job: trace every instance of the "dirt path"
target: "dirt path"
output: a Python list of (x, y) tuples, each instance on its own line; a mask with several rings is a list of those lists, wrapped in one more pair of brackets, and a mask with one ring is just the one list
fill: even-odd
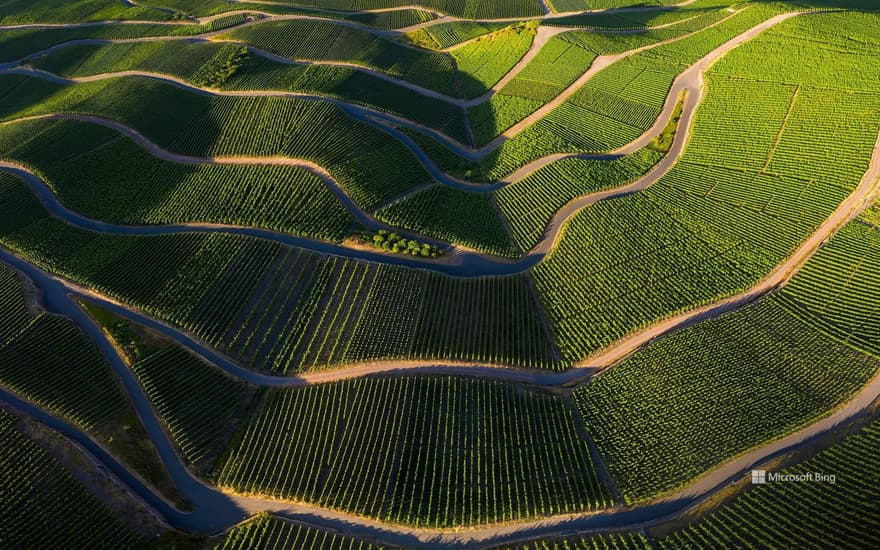
[[(741, 307), (756, 300), (784, 284), (806, 263), (815, 251), (841, 227), (867, 207), (877, 194), (880, 177), (880, 135), (878, 135), (869, 168), (856, 188), (811, 236), (787, 259), (756, 285), (743, 292), (656, 323), (644, 330), (631, 334), (564, 372), (553, 372), (512, 368), (501, 365), (476, 365), (465, 362), (445, 362), (427, 365), (418, 361), (378, 361), (331, 370), (286, 377), (259, 374), (242, 368), (194, 336), (99, 293), (70, 281), (33, 268), (28, 275), (51, 285), (62, 285), (66, 292), (91, 298), (112, 311), (176, 340), (233, 376), (259, 385), (292, 386), (322, 383), (370, 375), (398, 375), (404, 372), (458, 374), (508, 380), (540, 386), (571, 387), (583, 382), (654, 340), (668, 333)], [(82, 217), (64, 208), (45, 184), (29, 171), (15, 164), (0, 163), (0, 167), (17, 174), (27, 182), (51, 213), (70, 223), (92, 230), (120, 234), (154, 235), (196, 231), (230, 232), (263, 238), (273, 238), (259, 230), (201, 224), (154, 226), (118, 226)], [(327, 254), (411, 267), (432, 268), (442, 272), (449, 272), (449, 265), (432, 264), (412, 258), (346, 248), (326, 243), (300, 243), (298, 238), (276, 234), (274, 240)], [(488, 274), (478, 269), (467, 275), (478, 277)], [(462, 251), (458, 260), (467, 263), (468, 253)], [(533, 258), (541, 259), (544, 254), (536, 254)]]
[[(672, 496), (644, 506), (611, 510), (598, 513), (557, 516), (519, 523), (444, 531), (395, 526), (369, 519), (308, 505), (226, 495), (193, 478), (182, 464), (148, 400), (127, 368), (119, 369), (121, 360), (103, 336), (87, 330), (122, 378), (141, 418), (176, 483), (199, 507), (195, 514), (183, 514), (168, 507), (85, 434), (34, 406), (2, 390), (0, 397), (81, 444), (102, 463), (174, 524), (193, 530), (213, 532), (257, 511), (271, 511), (314, 525), (334, 528), (351, 535), (413, 547), (434, 548), (466, 547), (501, 544), (586, 530), (639, 529), (682, 513), (707, 499), (754, 467), (811, 442), (863, 414), (880, 395), (880, 376), (876, 377), (853, 399), (825, 418), (795, 433), (753, 450), (714, 469)], [(869, 198), (876, 194), (876, 183), (880, 175), (880, 140), (878, 136), (869, 169), (856, 189), (794, 254), (757, 285), (745, 293), (657, 324), (649, 329), (620, 341), (571, 371), (580, 375), (612, 364), (659, 336), (750, 302), (785, 283), (836, 230), (868, 204)], [(81, 326), (95, 325), (76, 312), (75, 306), (59, 306), (70, 292), (96, 296), (92, 291), (43, 273), (3, 249), (0, 258), (36, 280), (45, 293), (47, 308), (70, 316)], [(316, 373), (307, 383), (322, 383), (348, 376), (362, 376), (382, 372), (390, 376), (417, 369), (410, 364), (399, 364), (392, 370), (390, 364), (357, 366), (347, 372), (335, 371)], [(420, 368), (456, 374), (504, 373), (503, 379), (528, 382), (528, 376), (557, 376), (507, 369), (458, 365), (433, 365)], [(689, 131), (676, 134), (679, 152), (666, 156), (673, 164), (683, 150)], [(737, 38), (739, 44), (772, 25), (770, 19), (761, 30), (754, 29)], [(683, 112), (682, 124), (690, 127), (695, 105)], [(712, 63), (707, 62), (698, 75)]]
[[(377, 69), (361, 64), (343, 61), (296, 59), (287, 58), (239, 41), (214, 38), (232, 30), (248, 26), (286, 20), (320, 20), (357, 28), (385, 37), (395, 31), (378, 31), (353, 22), (298, 15), (280, 16), (263, 14), (264, 18), (233, 27), (191, 36), (168, 37), (164, 36), (123, 39), (77, 39), (57, 44), (12, 62), (0, 64), (0, 67), (13, 67), (71, 46), (165, 41), (164, 40), (206, 41), (243, 45), (253, 54), (281, 64), (338, 66), (364, 73), (402, 87), (423, 96), (452, 104), (463, 110), (486, 102), (519, 74), (538, 54), (543, 46), (555, 36), (568, 31), (581, 29), (562, 27), (539, 27), (532, 44), (523, 58), (484, 94), (469, 100), (456, 98), (399, 78)], [(535, 123), (564, 102), (598, 72), (617, 61), (631, 55), (680, 40), (719, 24), (737, 14), (733, 14), (700, 30), (616, 55), (598, 57), (589, 69), (555, 98), (505, 131), (488, 144), (480, 148), (471, 147), (440, 131), (401, 117), (392, 116), (387, 122), (406, 126), (428, 135), (447, 146), (459, 155), (472, 161), (478, 161), (490, 154), (504, 142)], [(255, 92), (265, 96), (279, 93), (294, 96), (328, 100), (335, 99), (315, 94), (305, 94), (294, 92), (264, 91)], [(125, 71), (113, 74), (121, 76), (138, 74), (151, 76), (155, 78), (167, 77), (169, 81), (184, 83), (179, 78), (140, 71)], [(631, 32), (642, 32), (646, 30), (668, 28), (694, 18), (687, 19)], [(109, 77), (107, 73), (71, 79), (71, 81), (82, 81), (86, 78)], [(389, 117), (385, 111), (370, 109), (376, 117)], [(456, 180), (461, 185), (480, 186), (461, 180)], [(344, 102), (352, 108), (362, 107), (349, 102)]]
[[(112, 129), (127, 137), (156, 158), (178, 164), (193, 165), (240, 165), (263, 166), (286, 166), (299, 168), (309, 172), (323, 181), (358, 223), (370, 229), (388, 228), (364, 210), (350, 198), (342, 187), (324, 167), (307, 160), (285, 157), (192, 157), (171, 152), (162, 148), (132, 128), (110, 119), (78, 114), (49, 114), (24, 117), (7, 122), (0, 122), (0, 126), (11, 125), (27, 121), (42, 120), (76, 120), (98, 125)], [(30, 172), (27, 167), (14, 163), (0, 162), (0, 166)], [(49, 187), (40, 179), (39, 183), (45, 188), (45, 192), (35, 190), (42, 199), (46, 193), (50, 193), (57, 200)], [(32, 178), (29, 183), (36, 183)], [(36, 175), (31, 172), (34, 177), (38, 179)]]
[[(674, 81), (661, 113), (650, 130), (633, 142), (611, 153), (615, 155), (630, 154), (642, 148), (661, 133), (673, 115), (680, 95), (686, 93), (678, 130), (670, 150), (657, 166), (647, 174), (628, 185), (579, 197), (564, 205), (552, 218), (539, 242), (519, 260), (514, 262), (479, 253), (462, 250), (458, 253), (449, 255), (445, 265), (431, 264), (447, 273), (460, 276), (503, 275), (523, 272), (537, 264), (551, 251), (562, 232), (565, 221), (582, 209), (599, 201), (611, 199), (645, 189), (657, 182), (674, 166), (683, 153), (690, 136), (696, 112), (705, 95), (704, 74), (713, 64), (731, 50), (768, 29), (803, 13), (795, 12), (776, 16), (748, 30), (715, 49), (686, 70)], [(468, 189), (441, 171), (414, 142), (402, 133), (386, 127), (387, 131), (410, 147), (431, 175), (441, 183), (454, 187)], [(549, 156), (529, 164), (514, 173), (509, 181), (487, 188), (495, 190), (553, 162), (574, 156), (581, 158), (604, 158), (609, 155), (575, 155), (559, 154)], [(133, 130), (117, 122), (91, 117), (94, 121), (108, 125), (121, 131), (158, 156), (165, 155), (169, 160), (175, 155), (163, 150)], [(246, 96), (251, 92), (222, 92), (195, 87), (179, 79), (148, 73), (131, 72), (125, 73), (158, 78), (200, 93), (223, 95)], [(71, 81), (45, 72), (28, 69), (10, 69), (2, 72), (21, 72), (67, 82)], [(366, 122), (373, 120), (370, 114), (355, 110), (352, 116)], [(86, 81), (109, 78), (122, 73), (98, 75), (75, 80)], [(256, 159), (238, 158), (236, 163), (260, 162)], [(357, 207), (348, 197), (340, 199), (348, 206)], [(332, 183), (332, 188), (344, 195), (338, 184)], [(341, 107), (346, 107), (345, 102), (338, 102)]]
[(579, 363), (580, 366), (602, 369), (614, 364), (641, 347), (670, 332), (739, 308), (758, 299), (788, 282), (821, 246), (825, 242), (833, 236), (841, 227), (854, 218), (870, 205), (872, 199), (878, 195), (878, 185), (880, 178), (880, 135), (878, 135), (868, 170), (856, 188), (794, 253), (757, 284), (743, 292), (700, 308), (695, 309), (656, 323), (646, 329), (623, 338), (597, 354)]

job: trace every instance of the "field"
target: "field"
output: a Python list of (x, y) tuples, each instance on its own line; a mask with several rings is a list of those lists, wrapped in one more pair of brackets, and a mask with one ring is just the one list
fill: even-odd
[(111, 0), (77, 0), (62, 3), (57, 0), (5, 0), (2, 5), (2, 17), (0, 17), (0, 24), (5, 25), (25, 24), (39, 22), (43, 23), (77, 21), (94, 21), (120, 19), (167, 19), (167, 13), (163, 18), (162, 14), (145, 8), (129, 8), (118, 2)]
[(550, 395), (524, 391), (506, 384), (442, 377), (352, 381), (297, 390), (269, 391), (260, 411), (248, 425), (238, 445), (230, 451), (216, 482), (239, 491), (300, 499), (397, 523), (431, 526), (471, 525), (579, 510), (600, 509), (608, 503), (607, 493), (594, 474), (586, 443), (579, 437), (571, 414), (561, 400)]
[(0, 410), (0, 481), (0, 528), (3, 544), (12, 547), (27, 547), (31, 545), (50, 547), (61, 545), (86, 546), (99, 545), (104, 548), (125, 548), (144, 542), (142, 537), (128, 528), (107, 505), (97, 498), (83, 484), (67, 471), (57, 459), (18, 429), (19, 418), (4, 410)]
[[(284, 373), (325, 367), (351, 360), (433, 358), (541, 368), (561, 368), (528, 276), (459, 280), (438, 274), (324, 256), (262, 240), (233, 235), (194, 233), (146, 237), (102, 234), (69, 228), (46, 213), (21, 181), (7, 175), (0, 180), (7, 212), (0, 241), (42, 266), (54, 270), (192, 332), (247, 365)], [(378, 324), (396, 343), (386, 347), (372, 341)], [(139, 275), (147, 269), (152, 274), (148, 280)], [(400, 293), (401, 284), (413, 291)], [(412, 312), (401, 319), (400, 312)]]
[[(158, 159), (114, 130), (75, 120), (39, 120), (0, 127), (0, 139), (4, 153), (0, 158), (25, 165), (37, 172), (65, 206), (87, 217), (128, 225), (191, 223), (210, 223), (258, 227), (308, 237), (333, 241), (340, 239), (353, 222), (352, 216), (319, 177), (304, 169), (290, 166), (186, 165)], [(45, 155), (48, 149), (56, 153), (51, 158)], [(21, 140), (22, 135), (30, 136), (29, 140)]]
[(377, 212), (377, 218), (391, 225), (415, 231), (421, 234), (431, 236), (478, 250), (501, 256), (517, 256), (517, 251), (508, 234), (489, 194), (464, 191), (442, 186), (434, 186), (390, 205)]
[[(380, 130), (351, 118), (336, 106), (317, 101), (272, 97), (265, 98), (204, 96), (181, 90), (168, 84), (141, 78), (118, 78), (91, 83), (60, 86), (35, 78), (3, 75), (0, 80), (3, 95), (8, 97), (0, 109), (0, 117), (7, 119), (32, 115), (63, 113), (87, 114), (115, 120), (134, 129), (159, 146), (179, 154), (202, 157), (219, 156), (283, 156), (315, 162), (327, 169), (357, 203), (369, 208), (428, 180), (429, 176), (407, 148)], [(17, 98), (51, 93), (51, 98), (28, 108), (16, 103)], [(159, 109), (160, 105), (173, 105), (174, 109)], [(389, 166), (387, 160), (395, 159), (396, 168)]]
[(834, 338), (873, 355), (880, 355), (880, 331), (875, 313), (877, 301), (880, 296), (876, 277), (880, 270), (880, 235), (870, 217), (866, 216), (842, 229), (783, 290), (779, 297), (780, 303), (794, 315)]
[(783, 310), (772, 298), (744, 309), (675, 334), (633, 355), (574, 394), (580, 410), (622, 493), (632, 502), (644, 500), (673, 490), (716, 465), (751, 448), (807, 424), (850, 397), (876, 373), (880, 363), (825, 337)]
[[(597, 152), (613, 150), (635, 139), (652, 125), (662, 109), (670, 86), (679, 73), (721, 44), (770, 17), (775, 13), (772, 8), (752, 5), (735, 14), (729, 13), (715, 25), (693, 34), (686, 32), (669, 43), (658, 42), (656, 46), (623, 59), (602, 70), (549, 114), (523, 132), (503, 144), (482, 162), (487, 176), (493, 179), (501, 178), (522, 164), (553, 152)], [(589, 45), (593, 35), (587, 35), (589, 41), (585, 44), (600, 51), (624, 49), (614, 43)], [(637, 34), (630, 38), (642, 42), (647, 37)], [(731, 56), (740, 55), (736, 50)]]
[[(880, 422), (875, 419), (864, 428), (811, 457), (771, 471), (781, 476), (813, 476), (813, 482), (775, 482), (752, 487), (736, 495), (728, 502), (703, 514), (689, 517), (676, 526), (645, 535), (633, 532), (610, 535), (545, 540), (516, 546), (520, 550), (558, 550), (607, 548), (676, 550), (685, 548), (724, 547), (786, 547), (794, 541), (801, 548), (861, 548), (876, 545), (876, 526), (880, 525), (880, 518), (875, 507), (865, 507), (864, 503), (876, 499), (880, 471), (874, 457), (880, 445)], [(834, 482), (818, 476), (835, 475)]]
[(647, 173), (662, 158), (659, 153), (645, 149), (622, 158), (613, 160), (584, 160), (576, 158), (565, 159), (538, 170), (521, 181), (503, 188), (496, 193), (498, 205), (510, 224), (515, 239), (522, 250), (529, 250), (539, 242), (554, 213), (567, 203), (578, 197), (624, 185)]
[[(794, 541), (802, 548), (828, 546), (855, 548), (876, 545), (880, 517), (875, 507), (864, 507), (862, 503), (875, 501), (880, 473), (875, 457), (880, 445), (880, 423), (875, 420), (862, 430), (808, 460), (781, 470), (778, 474), (797, 476), (820, 473), (842, 472), (834, 483), (780, 483), (757, 487), (736, 498), (729, 504), (709, 514), (704, 520), (660, 540), (657, 547), (675, 549), (709, 544), (770, 546), (787, 545)], [(788, 511), (795, 506), (799, 513), (794, 518)]]
[(340, 550), (372, 550), (380, 547), (370, 543), (330, 532), (297, 524), (269, 516), (261, 516), (256, 519), (235, 527), (223, 536), (222, 540), (218, 540), (214, 548), (225, 550), (246, 549), (269, 549), (291, 547), (313, 550), (329, 549)]
[[(291, 60), (302, 60), (346, 63), (371, 68), (450, 96), (457, 96), (455, 80), (451, 78), (453, 59), (447, 54), (409, 48), (381, 38), (367, 31), (330, 23), (310, 20), (269, 22), (232, 31), (216, 38), (242, 42)], [(278, 37), (298, 37), (295, 41)]]
[(179, 347), (169, 346), (135, 363), (132, 368), (189, 463), (209, 470), (215, 456), (223, 449), (224, 438), (235, 426), (250, 392), (246, 385), (225, 376)]
[(494, 86), (528, 51), (534, 37), (534, 29), (527, 27), (508, 27), (465, 44), (458, 48), (451, 49), (451, 53), (460, 76), (462, 92), (466, 98), (477, 97)]
[[(880, 16), (868, 0), (691, 0), (290, 0), (0, 0), (0, 547), (353, 549), (445, 547), (530, 550), (712, 548), (856, 548), (876, 546), (880, 372), (880, 90)], [(775, 474), (834, 474), (811, 483), (782, 483)], [(767, 472), (767, 484), (753, 482), (752, 469)]]
[[(575, 361), (656, 320), (751, 285), (791, 253), (855, 187), (866, 168), (877, 133), (880, 97), (868, 91), (841, 92), (812, 86), (754, 80), (713, 73), (707, 79), (708, 94), (697, 114), (692, 140), (678, 164), (654, 186), (636, 195), (598, 204), (570, 219), (561, 242), (549, 259), (534, 269), (539, 290), (552, 315), (562, 351)], [(821, 134), (822, 147), (815, 154), (834, 162), (805, 162), (795, 167), (799, 153)], [(865, 123), (847, 124), (847, 131), (837, 131), (841, 122), (854, 116)], [(736, 49), (715, 70), (720, 70), (742, 53)], [(627, 227), (627, 239), (615, 236)], [(584, 274), (577, 279), (567, 275), (574, 271)], [(855, 113), (872, 113), (863, 120)], [(781, 164), (786, 167), (784, 172), (773, 170)], [(722, 111), (726, 122), (719, 123)]]

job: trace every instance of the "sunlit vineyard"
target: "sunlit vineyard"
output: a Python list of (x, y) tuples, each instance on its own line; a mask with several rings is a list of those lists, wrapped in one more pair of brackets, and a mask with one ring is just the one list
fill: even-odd
[(875, 375), (880, 363), (830, 339), (788, 315), (772, 298), (677, 333), (634, 354), (575, 393), (577, 404), (621, 491), (631, 501), (640, 501), (674, 489), (721, 462), (810, 422), (845, 401)]
[[(0, 0), (0, 548), (473, 548), (527, 550), (714, 548), (860, 548), (877, 546), (877, 401), (880, 394), (880, 206), (876, 206), (880, 173), (880, 17), (872, 0), (694, 0), (243, 0)], [(776, 475), (834, 474), (836, 483), (782, 483)]]
[[(358, 380), (295, 390), (274, 390), (268, 393), (259, 414), (254, 417), (217, 476), (218, 484), (244, 492), (300, 499), (397, 523), (433, 526), (471, 525), (565, 512), (600, 509), (609, 504), (607, 493), (593, 470), (587, 445), (578, 433), (571, 412), (557, 396), (522, 390), (503, 383), (451, 378), (402, 378), (386, 380)], [(439, 477), (448, 480), (441, 485), (432, 481)]]
[[(880, 450), (880, 424), (876, 420), (861, 431), (820, 453), (816, 457), (780, 470), (779, 474), (785, 476), (819, 475), (835, 476), (834, 482), (771, 483), (753, 488), (699, 521), (658, 541), (656, 547), (663, 549), (689, 548), (710, 545), (771, 547), (789, 545), (793, 539), (801, 547), (822, 547), (830, 545), (841, 548), (863, 548), (879, 545), (880, 512), (877, 507), (865, 504), (877, 501), (880, 469), (875, 458)], [(794, 506), (798, 514), (789, 513)]]
[[(22, 116), (64, 112), (77, 112), (116, 120), (134, 129), (155, 143), (175, 153), (199, 157), (252, 155), (262, 157), (286, 156), (316, 162), (329, 171), (356, 202), (366, 207), (374, 206), (406, 190), (428, 181), (429, 177), (410, 151), (405, 146), (385, 133), (348, 116), (337, 107), (323, 102), (273, 97), (212, 97), (198, 94), (148, 79), (118, 78), (91, 83), (62, 86), (36, 78), (3, 75), (0, 79), (0, 94), (15, 96), (0, 106), (0, 117), (7, 119)], [(28, 90), (36, 94), (51, 93), (51, 99), (30, 107), (17, 104), (16, 98), (26, 97)], [(391, 168), (386, 161), (395, 158), (398, 169)], [(160, 105), (173, 105), (173, 109), (159, 109)]]
[[(450, 96), (456, 96), (454, 81), (451, 77), (454, 58), (445, 54), (407, 48), (363, 30), (324, 22), (303, 20), (299, 21), (269, 22), (232, 31), (219, 37), (242, 42), (291, 60), (317, 60), (349, 63), (379, 70), (426, 88), (432, 89)], [(280, 37), (296, 37), (295, 41)]]

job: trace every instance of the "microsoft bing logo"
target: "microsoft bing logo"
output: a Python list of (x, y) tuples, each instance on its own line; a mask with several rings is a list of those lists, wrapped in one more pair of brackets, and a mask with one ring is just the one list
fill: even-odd
[(752, 470), (751, 474), (751, 478), (752, 484), (766, 484), (767, 481), (766, 476), (766, 470)]

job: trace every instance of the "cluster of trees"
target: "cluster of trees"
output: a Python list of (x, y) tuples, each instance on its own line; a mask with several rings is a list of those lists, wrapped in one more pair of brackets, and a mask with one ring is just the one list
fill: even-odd
[(421, 243), (413, 239), (407, 239), (386, 230), (380, 230), (373, 235), (370, 241), (375, 247), (395, 253), (408, 254), (414, 256), (418, 256), (435, 258), (441, 256), (442, 252), (437, 246), (426, 243)]

